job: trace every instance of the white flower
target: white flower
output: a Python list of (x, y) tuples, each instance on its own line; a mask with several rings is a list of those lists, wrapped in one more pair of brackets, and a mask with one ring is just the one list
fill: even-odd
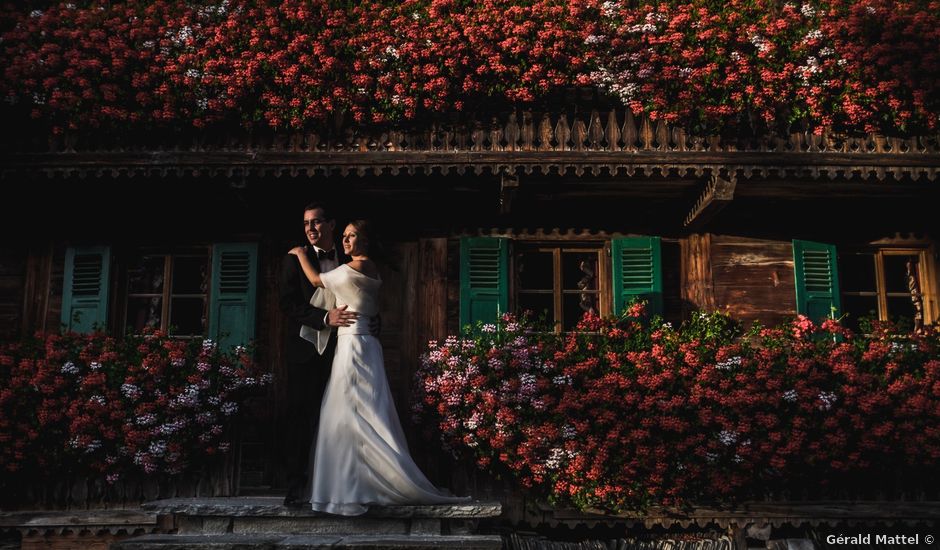
[(183, 27), (179, 29), (175, 35), (171, 35), (171, 39), (175, 45), (179, 45), (183, 44), (194, 36), (191, 27), (187, 26), (183, 26)]
[(553, 448), (550, 452), (550, 456), (546, 459), (545, 464), (547, 469), (554, 470), (560, 467), (562, 463), (562, 459), (565, 458), (566, 454), (564, 450), (560, 448)]
[(749, 37), (749, 41), (761, 52), (764, 52), (770, 49), (770, 43), (760, 35), (754, 34)]
[(831, 392), (821, 392), (818, 396), (820, 402), (819, 409), (825, 411), (830, 410), (837, 400), (836, 394)]
[(804, 38), (804, 42), (814, 40), (820, 40), (823, 36), (822, 31), (818, 29), (814, 29), (806, 34)]
[(72, 374), (77, 374), (79, 371), (79, 369), (73, 362), (69, 361), (64, 364), (61, 368), (61, 373)]
[(99, 370), (102, 366), (100, 362), (94, 361), (89, 364), (90, 369), (94, 371)]
[(564, 439), (569, 440), (576, 438), (577, 433), (575, 429), (572, 425), (565, 424), (562, 429), (562, 434)]
[(92, 402), (96, 403), (103, 406), (107, 403), (104, 397), (100, 395), (94, 395), (90, 397), (89, 401)]
[(833, 48), (827, 46), (822, 48), (821, 48), (819, 52), (820, 57), (828, 57), (834, 55), (835, 51)]
[(224, 415), (229, 416), (237, 412), (238, 408), (237, 403), (233, 402), (227, 402), (221, 405), (221, 411)]
[(479, 424), (479, 413), (475, 411), (470, 418), (464, 421), (464, 427), (469, 430), (473, 430), (477, 428)]
[(141, 416), (136, 419), (135, 423), (142, 426), (147, 426), (152, 424), (156, 422), (156, 417), (153, 413), (149, 413)]
[(37, 18), (42, 17), (43, 13), (41, 10), (35, 9), (37, 10), (32, 10), (29, 15), (32, 18)]
[(167, 446), (165, 441), (155, 441), (150, 444), (148, 451), (149, 455), (158, 457), (162, 456), (166, 452)]
[(155, 433), (158, 433), (162, 435), (170, 435), (186, 427), (188, 423), (185, 419), (178, 419), (171, 422), (163, 424), (155, 429)]
[(121, 391), (124, 396), (130, 399), (137, 399), (141, 394), (140, 389), (135, 385), (128, 383), (124, 383), (121, 387)]
[(815, 10), (809, 3), (804, 3), (801, 7), (801, 14), (805, 17), (811, 17), (815, 14)]
[(719, 433), (718, 437), (721, 443), (728, 446), (733, 445), (737, 441), (738, 437), (738, 433), (733, 431), (724, 430)]
[(790, 402), (795, 402), (798, 398), (798, 394), (795, 389), (790, 389), (783, 394), (782, 397), (785, 401)]
[(602, 43), (605, 41), (605, 37), (591, 34), (585, 39), (584, 43), (590, 45)]
[(721, 370), (730, 370), (736, 367), (740, 367), (742, 363), (742, 358), (739, 356), (735, 356), (723, 361), (716, 364), (714, 368)]
[(608, 0), (603, 3), (601, 7), (602, 15), (605, 17), (612, 17), (616, 15), (620, 7), (619, 1), (612, 1)]

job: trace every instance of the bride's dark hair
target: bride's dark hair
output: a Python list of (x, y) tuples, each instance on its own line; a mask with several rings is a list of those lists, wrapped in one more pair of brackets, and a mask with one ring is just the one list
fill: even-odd
[(348, 224), (354, 227), (360, 240), (364, 241), (363, 246), (370, 258), (377, 262), (388, 266), (397, 272), (397, 269), (386, 250), (381, 241), (376, 237), (377, 233), (372, 222), (366, 219), (353, 219)]
[(356, 230), (358, 237), (360, 240), (360, 245), (364, 248), (366, 252), (371, 252), (373, 243), (372, 234), (372, 225), (368, 220), (362, 219), (356, 219), (349, 222)]

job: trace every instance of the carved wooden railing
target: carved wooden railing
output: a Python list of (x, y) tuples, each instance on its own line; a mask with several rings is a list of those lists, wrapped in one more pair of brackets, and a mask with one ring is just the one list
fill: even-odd
[(634, 176), (727, 174), (729, 170), (746, 177), (780, 175), (839, 178), (935, 179), (940, 168), (940, 136), (893, 137), (877, 135), (846, 136), (829, 133), (795, 132), (787, 136), (691, 136), (684, 128), (618, 111), (596, 112), (580, 115), (523, 112), (466, 124), (433, 123), (423, 128), (400, 129), (375, 126), (346, 126), (337, 130), (277, 131), (266, 129), (162, 135), (156, 132), (129, 139), (89, 135), (68, 134), (50, 139), (49, 153), (19, 152), (3, 154), (3, 173), (32, 169), (61, 174), (180, 173), (281, 174), (316, 173), (397, 173), (466, 171), (500, 173), (584, 173)]

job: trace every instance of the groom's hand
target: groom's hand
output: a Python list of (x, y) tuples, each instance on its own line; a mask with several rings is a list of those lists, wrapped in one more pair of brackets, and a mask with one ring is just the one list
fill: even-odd
[(343, 327), (352, 325), (356, 320), (359, 314), (351, 311), (347, 311), (348, 306), (345, 305), (329, 311), (327, 317), (327, 324), (332, 327)]

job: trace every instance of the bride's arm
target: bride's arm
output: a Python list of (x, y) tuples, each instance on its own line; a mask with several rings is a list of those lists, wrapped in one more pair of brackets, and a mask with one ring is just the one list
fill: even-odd
[(322, 281), (320, 277), (320, 273), (315, 268), (305, 253), (303, 247), (295, 247), (288, 252), (296, 256), (297, 256), (304, 273), (312, 285), (316, 287), (323, 287)]

